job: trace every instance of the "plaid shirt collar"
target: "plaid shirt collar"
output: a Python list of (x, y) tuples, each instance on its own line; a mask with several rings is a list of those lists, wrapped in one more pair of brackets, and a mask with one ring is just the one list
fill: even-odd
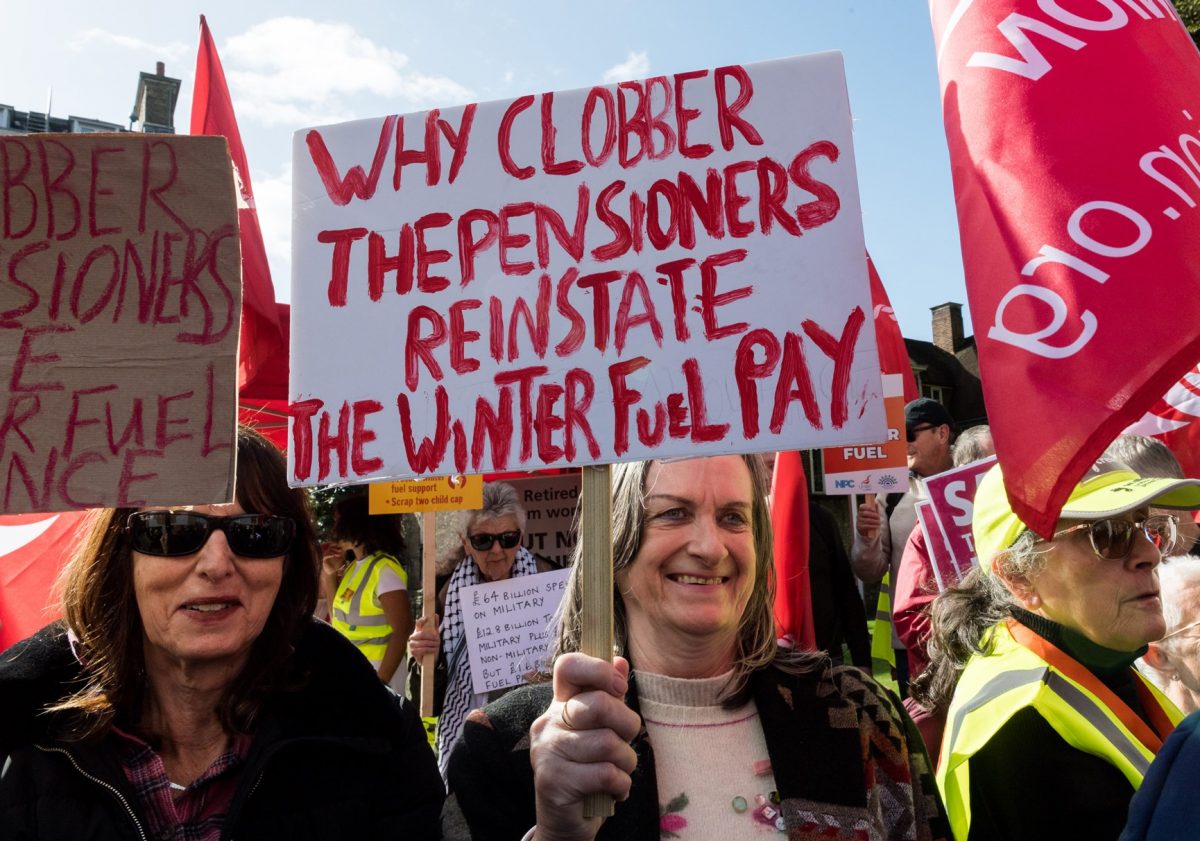
[(235, 735), (224, 752), (197, 778), (181, 792), (173, 791), (161, 757), (149, 744), (136, 735), (114, 728), (114, 733), (124, 774), (134, 793), (137, 811), (154, 838), (175, 841), (219, 841), (224, 819), (235, 792), (252, 743), (251, 736)]

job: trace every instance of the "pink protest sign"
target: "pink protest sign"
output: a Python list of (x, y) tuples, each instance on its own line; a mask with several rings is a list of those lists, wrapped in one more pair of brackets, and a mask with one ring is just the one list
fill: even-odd
[(925, 483), (931, 506), (931, 512), (945, 538), (947, 547), (960, 576), (976, 564), (976, 560), (971, 529), (974, 496), (979, 482), (983, 476), (996, 462), (996, 457), (992, 456), (941, 473), (927, 479)]
[(961, 574), (947, 543), (946, 537), (934, 514), (931, 502), (927, 499), (916, 503), (915, 508), (918, 524), (924, 535), (926, 552), (933, 570), (939, 592), (957, 581)]

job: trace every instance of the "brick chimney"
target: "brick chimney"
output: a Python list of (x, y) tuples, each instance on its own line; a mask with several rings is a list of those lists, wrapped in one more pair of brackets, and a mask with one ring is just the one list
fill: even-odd
[(140, 72), (136, 99), (130, 119), (134, 124), (133, 129), (141, 132), (174, 134), (174, 112), (181, 83), (179, 79), (165, 76), (165, 64), (157, 61), (155, 73)]
[(954, 355), (964, 345), (964, 333), (962, 317), (962, 305), (958, 303), (948, 302), (932, 308), (932, 329), (933, 345)]

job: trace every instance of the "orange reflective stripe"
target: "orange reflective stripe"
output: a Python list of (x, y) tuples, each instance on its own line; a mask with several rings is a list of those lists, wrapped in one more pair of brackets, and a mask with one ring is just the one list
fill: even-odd
[(1147, 685), (1146, 680), (1142, 675), (1137, 674), (1135, 683), (1139, 698), (1160, 738), (1164, 740), (1174, 730), (1176, 726), (1167, 713), (1162, 707), (1158, 699)]
[[(1117, 717), (1131, 734), (1140, 741), (1147, 750), (1156, 755), (1161, 748), (1163, 739), (1173, 726), (1164, 731), (1160, 727), (1159, 721), (1152, 711), (1157, 711), (1161, 716), (1166, 717), (1156, 699), (1145, 700), (1147, 696), (1140, 694), (1143, 704), (1159, 732), (1155, 733), (1150, 726), (1110, 689), (1085, 667), (1045, 639), (1014, 619), (1010, 619), (1007, 624), (1014, 639), (1076, 683), (1084, 687)], [(1136, 681), (1139, 693), (1143, 690), (1140, 681)]]

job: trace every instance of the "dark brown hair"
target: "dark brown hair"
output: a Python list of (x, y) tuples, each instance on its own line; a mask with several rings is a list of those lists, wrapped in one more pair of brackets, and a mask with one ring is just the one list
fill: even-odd
[[(76, 638), (77, 651), (84, 668), (86, 686), (51, 709), (71, 713), (70, 735), (78, 739), (104, 735), (116, 721), (137, 728), (143, 718), (145, 694), (144, 632), (134, 592), (131, 549), (124, 526), (132, 508), (97, 510), (91, 533), (64, 570), (61, 580), (61, 608), (68, 627)], [(237, 469), (236, 500), (246, 512), (288, 516), (296, 522), (296, 536), (284, 562), (283, 578), (266, 624), (253, 645), (246, 666), (226, 690), (216, 713), (228, 732), (249, 732), (265, 697), (287, 681), (289, 655), (315, 608), (319, 555), (305, 493), (287, 487), (285, 458), (275, 445), (249, 427), (240, 427), (237, 436)]]
[(331, 530), (332, 537), (336, 540), (362, 545), (368, 555), (378, 552), (384, 552), (398, 558), (404, 555), (404, 542), (401, 529), (401, 522), (398, 515), (370, 515), (369, 510), (369, 501), (366, 493), (357, 493), (340, 500), (335, 507), (333, 526)]

